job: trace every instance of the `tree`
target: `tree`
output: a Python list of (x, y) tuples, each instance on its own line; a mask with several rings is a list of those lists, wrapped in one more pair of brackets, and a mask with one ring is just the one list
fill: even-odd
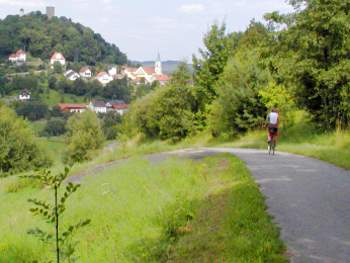
[(228, 59), (230, 50), (229, 45), (230, 42), (228, 37), (226, 34), (226, 25), (222, 24), (221, 26), (214, 24), (209, 32), (205, 35), (204, 40), (205, 49), (200, 49), (199, 52), (202, 58), (193, 57), (194, 76), (194, 80), (196, 87), (197, 98), (199, 102), (200, 108), (204, 108), (205, 105), (212, 102), (215, 98), (217, 94), (215, 87), (215, 83), (219, 78), (220, 75), (223, 71)]
[(51, 75), (48, 80), (48, 87), (51, 89), (55, 90), (56, 88), (57, 82), (57, 78), (53, 75)]
[(282, 85), (277, 85), (275, 81), (270, 81), (267, 86), (259, 90), (260, 99), (267, 109), (271, 110), (273, 108), (277, 108), (282, 120), (281, 124), (286, 126), (290, 123), (292, 119), (292, 115), (296, 109), (295, 100), (288, 89)]
[(27, 122), (17, 117), (15, 113), (5, 106), (0, 104), (0, 174), (13, 173), (25, 171), (36, 168), (48, 167), (52, 162), (45, 156), (47, 156), (39, 146), (34, 135)]
[(11, 81), (9, 84), (10, 85), (9, 87), (10, 91), (18, 91), (24, 89), (28, 90), (32, 92), (38, 92), (39, 80), (36, 76), (32, 75), (27, 75), (29, 76), (15, 76)]
[(65, 158), (67, 163), (82, 162), (91, 158), (94, 151), (99, 149), (103, 146), (104, 138), (100, 122), (95, 113), (90, 111), (86, 111), (86, 112), (79, 114), (74, 115), (68, 119), (67, 128), (67, 142), (68, 146)]
[(131, 92), (126, 78), (125, 78), (121, 80), (115, 80), (109, 83), (102, 89), (102, 93), (101, 94), (104, 98), (109, 99), (114, 99), (123, 100), (128, 103), (131, 99)]
[(44, 118), (48, 115), (49, 111), (47, 105), (41, 102), (37, 101), (28, 101), (26, 102), (21, 102), (16, 104), (16, 112), (18, 115), (28, 119), (28, 120), (33, 121), (39, 120)]
[(27, 201), (34, 205), (34, 207), (30, 209), (30, 212), (37, 216), (40, 216), (46, 223), (54, 225), (54, 235), (51, 231), (47, 232), (39, 228), (30, 229), (27, 233), (37, 237), (41, 241), (47, 243), (51, 242), (55, 244), (55, 250), (56, 262), (59, 263), (63, 260), (67, 260), (69, 262), (73, 262), (77, 259), (74, 256), (76, 244), (72, 240), (73, 235), (80, 229), (90, 224), (91, 220), (87, 219), (79, 221), (77, 224), (71, 225), (64, 231), (62, 231), (62, 224), (61, 220), (66, 208), (66, 201), (76, 192), (80, 185), (71, 183), (64, 185), (64, 193), (60, 195), (59, 191), (60, 191), (64, 182), (67, 178), (69, 174), (69, 168), (65, 168), (64, 172), (54, 175), (48, 170), (43, 171), (37, 175), (31, 176), (26, 176), (23, 178), (28, 178), (40, 181), (45, 186), (53, 189), (53, 197), (54, 203), (52, 204), (48, 203), (48, 202), (36, 199), (30, 199)]
[(60, 64), (62, 63), (56, 62), (53, 64), (53, 72), (56, 74), (62, 74), (63, 72), (63, 66)]
[(279, 49), (278, 56), (290, 57), (288, 50), (292, 52), (293, 59), (288, 61), (293, 63), (291, 72), (296, 85), (295, 93), (298, 99), (299, 104), (304, 107), (313, 115), (315, 120), (323, 126), (327, 128), (333, 128), (338, 123), (347, 126), (350, 122), (350, 105), (349, 88), (350, 78), (348, 73), (350, 69), (350, 62), (349, 58), (350, 50), (349, 39), (350, 29), (348, 25), (350, 24), (350, 6), (348, 1), (336, 0), (332, 1), (326, 0), (319, 0), (309, 1), (295, 0), (291, 2), (296, 9), (295, 13), (288, 16), (281, 16), (276, 13), (271, 14), (267, 17), (276, 24), (284, 24), (288, 27), (277, 35), (280, 40), (278, 48)]
[(210, 117), (210, 128), (214, 137), (224, 133), (232, 135), (262, 126), (264, 122), (267, 110), (260, 97), (259, 90), (266, 86), (270, 78), (268, 71), (264, 70), (258, 65), (257, 52), (253, 50), (247, 50), (243, 49), (237, 52), (227, 65), (223, 74), (218, 82), (218, 97), (215, 101), (212, 107), (212, 111)]
[(171, 78), (170, 82), (172, 85), (185, 86), (191, 84), (192, 82), (193, 81), (191, 72), (190, 72), (187, 64), (184, 60), (183, 62), (181, 62), (175, 71), (171, 76)]

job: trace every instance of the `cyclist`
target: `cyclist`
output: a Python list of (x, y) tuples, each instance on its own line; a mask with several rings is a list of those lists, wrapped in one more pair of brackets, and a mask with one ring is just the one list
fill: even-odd
[(273, 140), (275, 146), (276, 144), (278, 134), (279, 118), (279, 114), (276, 108), (273, 108), (267, 117), (267, 121), (268, 125), (267, 124), (268, 132), (268, 144), (270, 145), (271, 140)]

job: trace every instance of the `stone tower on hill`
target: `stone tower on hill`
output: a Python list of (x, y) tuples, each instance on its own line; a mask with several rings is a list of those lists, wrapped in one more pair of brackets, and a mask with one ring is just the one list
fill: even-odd
[(52, 19), (55, 15), (55, 7), (51, 6), (47, 6), (49, 7), (46, 7), (46, 14), (48, 18), (48, 19)]

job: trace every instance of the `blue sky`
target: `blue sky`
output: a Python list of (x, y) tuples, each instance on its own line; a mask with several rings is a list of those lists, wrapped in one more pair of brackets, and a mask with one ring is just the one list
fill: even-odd
[(276, 10), (283, 12), (287, 12), (291, 10), (290, 6), (283, 0), (167, 0), (88, 0), (0, 0), (0, 19), (9, 14), (18, 14), (20, 8), (24, 8), (25, 12), (39, 10), (44, 12), (46, 5), (56, 6), (56, 15), (68, 17), (89, 27), (99, 33), (108, 41), (114, 43), (133, 60), (154, 60), (159, 49), (163, 60), (172, 59), (185, 59), (190, 60), (192, 54), (197, 52), (198, 48), (202, 46), (202, 39), (212, 23), (225, 21), (229, 31), (244, 30), (253, 18), (261, 20), (264, 13)]

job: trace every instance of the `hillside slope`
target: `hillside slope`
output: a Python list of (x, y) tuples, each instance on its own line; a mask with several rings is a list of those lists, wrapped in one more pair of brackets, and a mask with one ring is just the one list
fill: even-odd
[(34, 57), (39, 57), (44, 60), (48, 59), (53, 51), (57, 51), (62, 52), (69, 61), (79, 60), (79, 62), (84, 62), (90, 65), (94, 65), (98, 62), (112, 63), (117, 64), (124, 64), (127, 60), (126, 55), (121, 52), (118, 47), (105, 41), (100, 34), (96, 34), (93, 30), (78, 23), (75, 23), (70, 19), (63, 17), (55, 17), (50, 20), (46, 16), (39, 12), (34, 12), (24, 16), (12, 15), (7, 16), (4, 20), (0, 20), (0, 57), (5, 58), (11, 53), (20, 48), (25, 49)]

